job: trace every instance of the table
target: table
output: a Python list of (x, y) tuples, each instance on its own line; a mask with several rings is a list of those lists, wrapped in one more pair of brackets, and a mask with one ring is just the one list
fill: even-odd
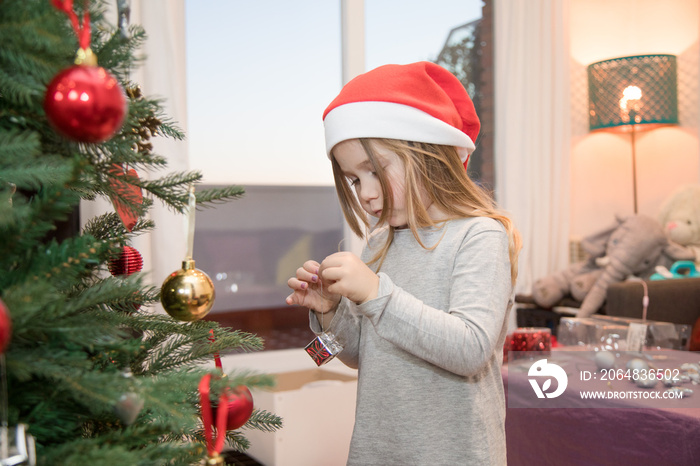
[[(682, 384), (695, 390), (689, 399), (654, 403), (644, 400), (609, 400), (609, 404), (600, 404), (595, 408), (587, 408), (592, 400), (582, 400), (577, 395), (580, 390), (611, 390), (608, 382), (597, 379), (584, 381), (573, 375), (576, 371), (591, 370), (592, 374), (597, 369), (591, 353), (563, 348), (555, 351), (549, 356), (541, 356), (551, 362), (563, 361), (561, 365), (569, 375), (567, 387), (557, 408), (539, 407), (525, 408), (513, 406), (528, 406), (523, 397), (534, 395), (534, 390), (522, 374), (535, 360), (516, 360), (503, 365), (502, 374), (507, 395), (506, 431), (509, 466), (528, 465), (663, 465), (696, 466), (700, 463), (700, 385)], [(651, 362), (657, 368), (678, 367), (682, 362), (700, 362), (700, 354), (680, 351), (665, 350), (662, 359)], [(627, 380), (616, 380), (611, 385), (618, 390), (636, 390), (635, 384)], [(550, 400), (545, 399), (532, 406), (546, 406)], [(660, 383), (654, 390), (665, 390)]]

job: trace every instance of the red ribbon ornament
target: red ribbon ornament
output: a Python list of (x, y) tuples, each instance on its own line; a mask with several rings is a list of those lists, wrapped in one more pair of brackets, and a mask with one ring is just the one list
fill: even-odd
[[(221, 361), (219, 352), (218, 351), (214, 353), (215, 366), (220, 370), (223, 372), (222, 362)], [(211, 343), (215, 342), (214, 330), (210, 328), (210, 335), (208, 338)]]
[[(119, 178), (125, 179), (129, 178), (136, 182), (139, 178), (135, 169), (131, 168), (125, 172), (124, 168), (121, 164), (113, 163), (108, 170), (109, 174), (113, 176), (108, 183), (124, 198), (135, 204), (142, 204), (143, 200), (142, 188), (126, 182)], [(111, 199), (117, 213), (128, 231), (132, 231), (136, 224), (139, 218), (138, 214), (130, 207), (119, 199), (117, 196), (112, 196)]]
[(217, 434), (215, 439), (213, 435), (213, 419), (210, 398), (210, 386), (211, 374), (206, 374), (201, 380), (199, 386), (200, 399), (205, 438), (207, 443), (207, 450), (209, 457), (220, 454), (223, 448), (226, 434), (226, 426), (229, 407), (228, 397), (224, 394), (220, 395), (217, 411), (216, 428)]
[(75, 33), (78, 38), (80, 48), (87, 50), (90, 46), (91, 34), (89, 13), (87, 7), (88, 1), (85, 2), (85, 10), (81, 26), (78, 16), (73, 10), (73, 0), (50, 0), (54, 7), (68, 15)]

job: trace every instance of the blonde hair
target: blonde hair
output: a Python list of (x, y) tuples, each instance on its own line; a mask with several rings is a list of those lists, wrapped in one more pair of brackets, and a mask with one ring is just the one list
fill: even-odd
[[(390, 184), (378, 160), (375, 145), (395, 153), (404, 164), (405, 176), (405, 199), (408, 217), (408, 226), (416, 239), (423, 248), (432, 249), (438, 245), (426, 246), (418, 235), (418, 228), (437, 227), (439, 223), (431, 219), (422, 201), (422, 194), (450, 218), (487, 217), (495, 219), (503, 225), (509, 238), (509, 255), (511, 266), (511, 284), (515, 284), (518, 266), (518, 255), (521, 248), (521, 238), (512, 221), (496, 207), (491, 195), (471, 180), (467, 175), (456, 148), (452, 146), (389, 139), (359, 138), (360, 142), (370, 161), (381, 185), (384, 204), (375, 228), (385, 224), (393, 205), (393, 198)], [(350, 182), (343, 174), (334, 156), (331, 156), (337, 194), (344, 216), (353, 232), (362, 237), (371, 233), (366, 212), (361, 208)], [(389, 226), (386, 242), (368, 264), (379, 263), (377, 270), (380, 269), (394, 236), (395, 227)]]

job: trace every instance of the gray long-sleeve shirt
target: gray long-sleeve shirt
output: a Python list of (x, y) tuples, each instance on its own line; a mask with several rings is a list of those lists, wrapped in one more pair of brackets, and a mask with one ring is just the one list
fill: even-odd
[[(426, 250), (417, 243), (410, 230), (398, 230), (379, 274), (380, 282), (378, 297), (359, 306), (343, 298), (328, 329), (345, 348), (337, 357), (347, 365), (359, 369), (356, 415), (348, 465), (501, 465), (506, 463), (505, 430), (505, 401), (500, 369), (512, 288), (507, 236), (501, 224), (493, 219), (479, 217), (449, 221), (442, 229), (423, 229), (420, 236), (426, 246), (440, 242), (434, 250)], [(362, 255), (365, 262), (385, 240), (385, 232), (372, 236)], [(311, 313), (311, 329), (318, 333), (320, 328), (315, 313)]]

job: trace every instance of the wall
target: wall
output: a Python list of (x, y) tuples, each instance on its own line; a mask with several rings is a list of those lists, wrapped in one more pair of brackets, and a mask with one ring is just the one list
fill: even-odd
[(662, 203), (679, 184), (700, 182), (700, 160), (698, 109), (698, 76), (700, 7), (697, 0), (571, 0), (571, 29), (573, 140), (571, 167), (571, 237), (580, 237), (598, 231), (613, 221), (615, 214), (633, 214), (631, 143), (630, 134), (588, 133), (586, 67), (593, 62), (621, 56), (666, 53), (678, 55), (679, 68), (679, 125), (636, 134), (638, 204), (640, 213), (656, 216)]

